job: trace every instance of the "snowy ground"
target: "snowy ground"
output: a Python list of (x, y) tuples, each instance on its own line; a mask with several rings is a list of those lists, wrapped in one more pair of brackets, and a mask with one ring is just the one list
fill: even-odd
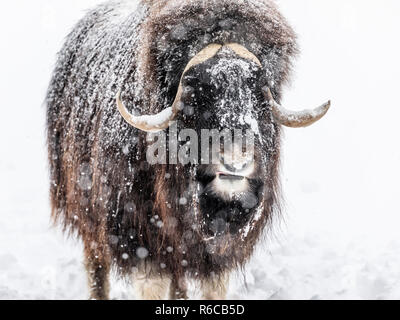
[[(398, 120), (400, 113), (397, 95), (400, 72), (398, 38), (400, 6), (398, 0), (383, 0), (378, 7), (376, 1), (349, 0), (345, 2), (332, 0), (279, 0), (282, 10), (299, 34), (302, 54), (298, 61), (292, 87), (286, 90), (284, 105), (292, 108), (313, 107), (330, 98), (334, 104), (327, 118), (314, 126), (303, 130), (286, 130), (284, 148), (283, 183), (286, 199), (285, 219), (276, 229), (273, 236), (261, 245), (245, 272), (247, 288), (241, 275), (233, 277), (229, 297), (243, 299), (400, 299), (400, 293), (400, 207), (399, 203), (400, 157)], [(2, 1), (0, 13), (1, 52), (0, 67), (0, 83), (2, 95), (2, 115), (0, 119), (0, 299), (83, 299), (87, 297), (86, 281), (82, 264), (81, 244), (77, 241), (65, 239), (60, 232), (50, 227), (47, 188), (48, 181), (44, 134), (44, 109), (42, 103), (55, 57), (64, 37), (84, 11), (100, 0), (36, 1)], [(134, 298), (128, 285), (115, 281), (112, 293), (113, 298)]]

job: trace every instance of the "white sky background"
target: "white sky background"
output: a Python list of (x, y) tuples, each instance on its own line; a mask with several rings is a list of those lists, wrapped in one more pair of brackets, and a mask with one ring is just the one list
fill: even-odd
[[(283, 188), (286, 200), (285, 224), (279, 235), (283, 243), (287, 235), (294, 234), (326, 239), (333, 247), (336, 241), (353, 242), (372, 250), (381, 243), (398, 241), (398, 230), (400, 226), (400, 187), (399, 109), (400, 49), (398, 31), (400, 27), (400, 2), (396, 0), (371, 1), (353, 0), (278, 0), (281, 9), (298, 34), (302, 52), (295, 65), (292, 86), (286, 89), (283, 103), (287, 108), (298, 109), (316, 107), (331, 98), (333, 108), (322, 121), (307, 129), (286, 129), (283, 147)], [(21, 244), (20, 237), (48, 226), (49, 210), (47, 200), (48, 185), (44, 119), (45, 110), (42, 104), (57, 52), (61, 47), (64, 38), (85, 10), (102, 1), (94, 0), (35, 0), (1, 1), (0, 8), (0, 86), (1, 90), (0, 149), (0, 252), (14, 250), (22, 256), (26, 250), (36, 250), (28, 245), (33, 239), (27, 238)], [(45, 256), (44, 248), (38, 248), (38, 255), (42, 251)]]
[[(400, 151), (399, 144), (400, 130), (398, 120), (400, 113), (398, 95), (400, 68), (400, 45), (398, 39), (400, 2), (387, 0), (381, 2), (356, 0), (348, 1), (309, 0), (305, 1), (282, 1), (278, 3), (299, 35), (302, 54), (295, 69), (293, 87), (287, 91), (285, 102), (286, 106), (305, 105), (316, 105), (328, 98), (332, 99), (332, 109), (327, 118), (313, 127), (299, 131), (287, 130), (284, 159), (287, 197), (290, 206), (289, 215), (299, 223), (304, 224), (307, 231), (324, 228), (335, 237), (361, 235), (376, 240), (382, 237), (397, 237), (400, 223), (399, 187), (400, 175)], [(311, 191), (309, 195), (301, 194), (300, 190)]]

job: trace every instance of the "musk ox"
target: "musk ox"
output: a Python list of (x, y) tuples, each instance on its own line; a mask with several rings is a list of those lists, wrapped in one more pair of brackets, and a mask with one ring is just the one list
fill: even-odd
[[(292, 112), (280, 107), (282, 87), (289, 79), (292, 61), (298, 51), (294, 32), (271, 0), (149, 0), (145, 1), (116, 1), (108, 2), (87, 13), (69, 35), (59, 57), (47, 95), (47, 122), (51, 185), (50, 189), (52, 216), (68, 234), (77, 234), (83, 241), (91, 299), (107, 299), (109, 292), (109, 273), (113, 266), (120, 276), (129, 276), (142, 299), (162, 299), (168, 295), (171, 299), (187, 298), (186, 279), (193, 279), (200, 283), (204, 299), (225, 298), (229, 273), (245, 264), (264, 230), (268, 229), (273, 217), (280, 213), (279, 167), (281, 126), (305, 127), (322, 118), (330, 108), (328, 103), (312, 111)], [(178, 130), (187, 128), (200, 136), (202, 130), (246, 130), (254, 133), (254, 151), (251, 160), (236, 149), (221, 148), (216, 161), (208, 164), (198, 161), (183, 163), (171, 161), (169, 156), (165, 164), (148, 162), (149, 132), (165, 133), (167, 139), (172, 139), (171, 124)], [(171, 145), (167, 145), (165, 152), (172, 155)], [(178, 141), (179, 147), (187, 141)]]

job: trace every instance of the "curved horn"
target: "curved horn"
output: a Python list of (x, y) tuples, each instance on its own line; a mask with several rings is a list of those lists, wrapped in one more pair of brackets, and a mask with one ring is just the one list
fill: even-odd
[(285, 126), (293, 128), (298, 128), (310, 126), (325, 116), (329, 109), (331, 105), (331, 100), (321, 106), (313, 110), (293, 111), (288, 110), (282, 107), (275, 101), (269, 88), (265, 87), (264, 86), (263, 91), (265, 97), (268, 101), (271, 106), (273, 115), (276, 121)]
[(182, 82), (183, 76), (187, 70), (213, 57), (222, 46), (217, 44), (211, 44), (198, 53), (195, 57), (192, 58), (186, 67), (181, 77), (181, 78), (176, 97), (172, 106), (155, 115), (150, 115), (134, 116), (125, 107), (120, 98), (120, 90), (117, 94), (116, 99), (118, 110), (125, 121), (134, 127), (143, 131), (150, 132), (158, 132), (167, 129), (172, 121), (176, 119), (177, 115), (182, 108), (180, 107), (183, 90)]
[(163, 130), (169, 127), (170, 121), (173, 121), (177, 113), (178, 112), (174, 112), (174, 107), (167, 108), (158, 114), (151, 116), (147, 115), (141, 116), (135, 116), (130, 113), (126, 108), (122, 102), (120, 98), (120, 90), (116, 97), (118, 109), (121, 115), (127, 123), (134, 127), (143, 131), (150, 132), (158, 132)]
[(239, 44), (235, 43), (230, 43), (225, 46), (227, 47), (234, 51), (237, 55), (248, 60), (252, 61), (262, 67), (262, 65), (259, 59), (252, 53), (246, 48)]

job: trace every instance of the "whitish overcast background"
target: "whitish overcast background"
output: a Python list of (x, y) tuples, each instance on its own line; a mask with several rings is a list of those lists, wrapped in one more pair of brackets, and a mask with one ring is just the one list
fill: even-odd
[[(296, 63), (292, 86), (285, 89), (284, 106), (294, 109), (317, 106), (329, 99), (333, 100), (332, 109), (324, 120), (307, 129), (286, 129), (283, 147), (283, 187), (286, 199), (285, 220), (276, 231), (273, 240), (261, 246), (245, 272), (249, 290), (244, 289), (242, 276), (233, 277), (229, 298), (283, 299), (368, 298), (400, 298), (400, 244), (399, 233), (400, 221), (399, 186), (400, 180), (399, 115), (400, 46), (398, 39), (400, 3), (395, 0), (374, 1), (350, 0), (278, 0), (281, 9), (298, 34), (302, 52)], [(80, 243), (73, 240), (66, 240), (59, 231), (49, 228), (48, 184), (43, 101), (56, 55), (69, 31), (86, 10), (101, 2), (96, 0), (16, 0), (0, 2), (0, 84), (1, 88), (0, 153), (0, 298), (67, 299), (84, 299), (87, 295)], [(115, 282), (113, 298), (134, 298), (123, 283)]]

